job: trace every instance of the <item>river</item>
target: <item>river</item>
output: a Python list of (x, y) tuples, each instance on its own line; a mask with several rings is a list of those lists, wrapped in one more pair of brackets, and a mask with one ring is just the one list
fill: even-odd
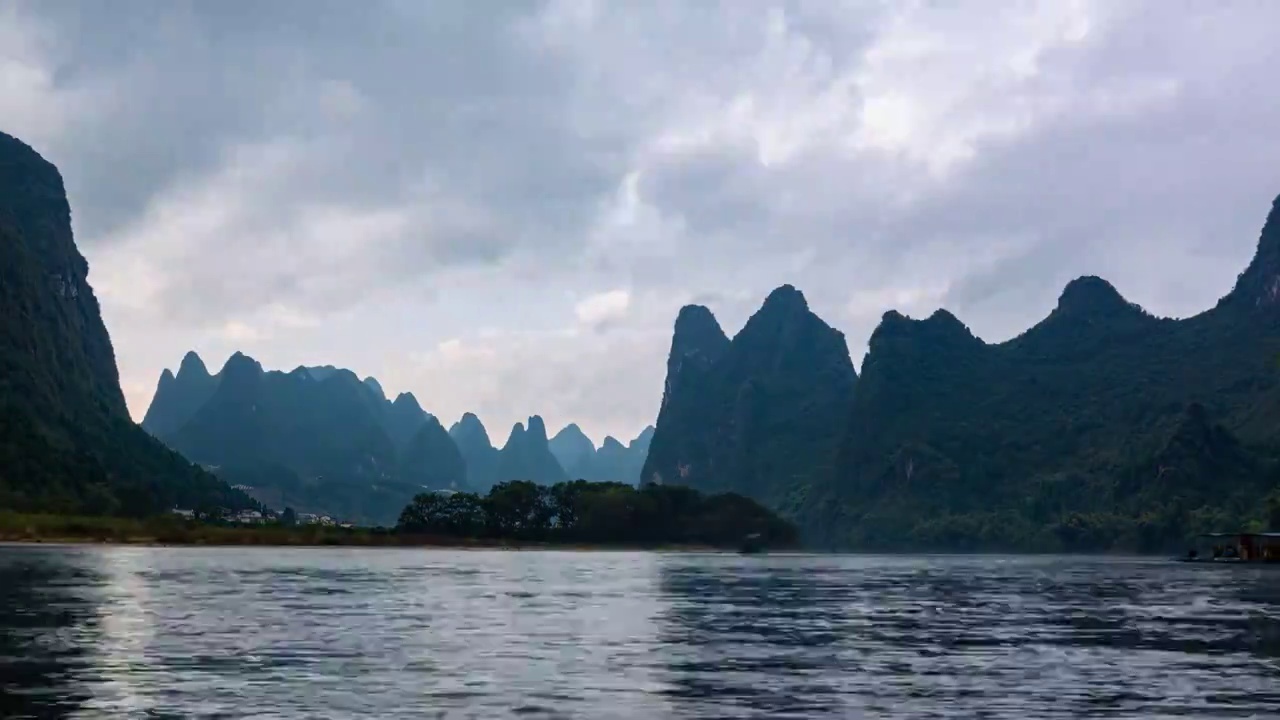
[(335, 549), (0, 546), (0, 717), (599, 718), (892, 717), (1039, 718), (1280, 717), (1280, 571), (1274, 568), (1216, 568), (1141, 559), (1057, 557), (920, 557)]

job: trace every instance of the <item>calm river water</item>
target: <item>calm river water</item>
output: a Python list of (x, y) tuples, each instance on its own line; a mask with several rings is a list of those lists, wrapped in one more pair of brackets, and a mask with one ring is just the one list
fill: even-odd
[(0, 546), (0, 717), (599, 718), (878, 717), (1055, 718), (1064, 717), (1280, 717), (1280, 573), (1276, 569), (1208, 568), (1150, 560), (1019, 557), (740, 556), (679, 554), (393, 550), (191, 549)]

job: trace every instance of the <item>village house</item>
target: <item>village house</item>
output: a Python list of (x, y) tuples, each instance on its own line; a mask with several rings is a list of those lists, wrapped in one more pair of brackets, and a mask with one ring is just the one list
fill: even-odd
[(247, 524), (261, 524), (266, 520), (261, 512), (254, 510), (242, 510), (232, 518), (235, 522)]

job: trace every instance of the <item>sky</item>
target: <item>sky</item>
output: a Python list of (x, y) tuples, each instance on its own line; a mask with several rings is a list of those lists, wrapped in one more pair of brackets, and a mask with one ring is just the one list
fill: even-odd
[(379, 379), (390, 395), (409, 390), (445, 423), (475, 411), (499, 441), (513, 423), (539, 413), (552, 431), (576, 421), (597, 443), (608, 433), (627, 441), (656, 418), (673, 320), (682, 304), (705, 303), (732, 335), (778, 284), (800, 287), (814, 311), (845, 334), (856, 366), (881, 315), (890, 308), (918, 318), (944, 306), (990, 343), (1013, 337), (1049, 313), (1066, 282), (1086, 273), (1107, 278), (1129, 299), (1159, 315), (1185, 317), (1212, 306), (1249, 261), (1271, 200), (1280, 192), (1279, 3), (1097, 0), (1031, 2), (682, 0), (458, 2), (6, 0), (0, 3), (0, 129), (26, 140), (61, 169), (73, 209), (73, 227), (112, 338), (130, 411), (142, 418), (161, 372), (194, 348), (215, 372), (237, 349), (276, 369), (333, 363)]

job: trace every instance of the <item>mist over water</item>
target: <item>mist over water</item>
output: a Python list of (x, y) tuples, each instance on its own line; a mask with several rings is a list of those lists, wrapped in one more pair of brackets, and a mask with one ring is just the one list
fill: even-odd
[(686, 554), (243, 548), (0, 547), (0, 716), (13, 717), (721, 718), (726, 717), (1260, 717), (1280, 715), (1280, 574), (1277, 569), (1201, 567), (1148, 559), (1009, 557), (740, 556)]

